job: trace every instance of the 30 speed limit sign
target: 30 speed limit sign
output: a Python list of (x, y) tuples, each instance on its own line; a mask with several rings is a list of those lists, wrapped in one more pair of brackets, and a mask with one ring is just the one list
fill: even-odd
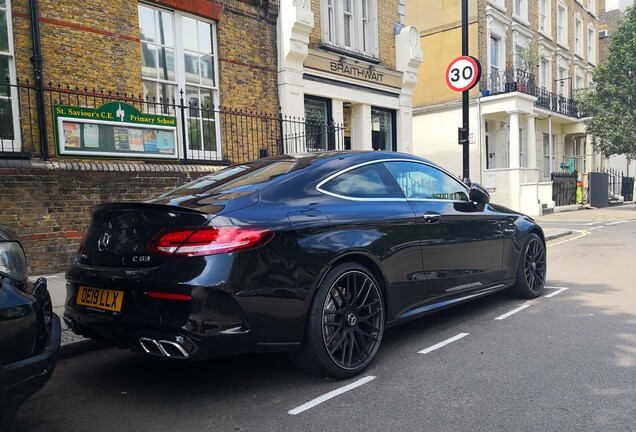
[(470, 89), (474, 87), (480, 79), (481, 75), (481, 66), (478, 60), (471, 56), (461, 56), (454, 59), (449, 65), (446, 71), (446, 81), (448, 86), (455, 91), (462, 92)]

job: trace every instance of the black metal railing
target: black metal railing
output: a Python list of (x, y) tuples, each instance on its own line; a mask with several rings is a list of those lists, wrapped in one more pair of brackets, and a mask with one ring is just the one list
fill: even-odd
[(558, 173), (551, 173), (552, 189), (552, 198), (555, 203), (555, 207), (576, 204), (576, 185), (577, 175), (572, 173)]
[(608, 177), (608, 194), (611, 200), (613, 198), (618, 198), (619, 195), (623, 196), (623, 201), (632, 201), (634, 192), (634, 177), (625, 176), (623, 172), (610, 168), (608, 169), (601, 169), (600, 172), (607, 173)]
[(585, 115), (579, 109), (575, 99), (551, 92), (543, 88), (537, 87), (534, 75), (519, 69), (510, 69), (482, 76), (480, 83), (480, 91), (484, 97), (513, 92), (520, 92), (536, 97), (535, 106), (544, 109), (571, 117), (580, 118)]
[(535, 82), (533, 74), (517, 69), (511, 69), (500, 71), (482, 76), (480, 83), (480, 90), (483, 96), (490, 96), (504, 93), (517, 92), (533, 95), (535, 94)]
[(177, 144), (180, 148), (179, 157), (182, 162), (197, 162), (231, 163), (284, 153), (314, 151), (342, 148), (345, 127), (331, 122), (306, 121), (303, 117), (284, 116), (280, 113), (272, 113), (214, 105), (193, 100), (186, 101), (182, 90), (177, 98), (166, 98), (123, 92), (114, 92), (101, 89), (48, 83), (43, 90), (45, 97), (44, 113), (39, 113), (36, 104), (36, 87), (29, 81), (12, 83), (8, 81), (0, 83), (0, 157), (35, 157), (48, 158), (48, 154), (42, 154), (38, 124), (38, 115), (44, 115), (46, 128), (45, 135), (49, 153), (54, 154), (55, 147), (53, 106), (64, 105), (88, 108), (98, 108), (109, 102), (123, 102), (133, 106), (143, 114), (175, 116), (177, 124)]
[(568, 116), (580, 118), (581, 116), (575, 100), (546, 90), (542, 88), (538, 88), (536, 94), (537, 99), (535, 103), (535, 106), (554, 112)]

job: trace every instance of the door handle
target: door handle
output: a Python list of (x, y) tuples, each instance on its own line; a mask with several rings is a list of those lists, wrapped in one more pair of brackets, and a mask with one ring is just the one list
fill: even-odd
[(439, 213), (431, 212), (426, 212), (423, 216), (425, 223), (430, 224), (435, 223), (439, 223), (441, 219), (441, 215)]

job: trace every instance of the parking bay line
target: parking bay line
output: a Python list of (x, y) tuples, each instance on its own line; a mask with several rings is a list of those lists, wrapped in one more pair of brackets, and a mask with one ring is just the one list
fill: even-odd
[(517, 313), (531, 306), (530, 304), (525, 304), (507, 313), (495, 318), (495, 320), (502, 320), (507, 318), (512, 315)]
[(619, 220), (621, 221), (617, 221), (606, 223), (607, 226), (612, 226), (623, 223), (624, 223), (628, 222), (624, 220)]
[(460, 334), (439, 343), (423, 350), (418, 352), (420, 354), (426, 354), (458, 340), (464, 337), (469, 335), (469, 333), (460, 333)]
[(322, 403), (339, 395), (349, 391), (365, 384), (376, 378), (375, 376), (368, 376), (358, 380), (353, 383), (332, 391), (312, 400), (293, 409), (288, 411), (288, 414), (293, 415), (297, 415)]
[(544, 287), (549, 289), (553, 289), (557, 290), (543, 297), (548, 298), (553, 297), (563, 292), (564, 291), (569, 289), (570, 288), (562, 287), (552, 287), (546, 286)]

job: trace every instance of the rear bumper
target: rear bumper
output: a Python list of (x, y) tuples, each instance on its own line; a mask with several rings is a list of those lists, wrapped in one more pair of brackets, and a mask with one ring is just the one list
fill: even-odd
[(3, 405), (8, 404), (21, 403), (42, 388), (47, 382), (51, 376), (56, 363), (56, 356), (60, 346), (61, 340), (61, 326), (59, 317), (53, 313), (52, 318), (52, 328), (45, 349), (39, 354), (23, 360), (6, 365), (0, 366), (0, 410)]
[[(123, 349), (165, 355), (154, 341), (167, 341), (167, 350), (173, 342), (179, 345), (174, 353), (178, 355), (181, 347), (186, 352), (176, 358), (200, 359), (249, 352), (294, 351), (302, 339), (310, 291), (307, 287), (316, 277), (306, 270), (285, 267), (271, 262), (268, 252), (258, 249), (240, 253), (240, 260), (231, 254), (173, 259), (157, 267), (131, 269), (127, 267), (116, 268), (90, 266), (75, 262), (66, 273), (67, 288), (64, 319), (75, 333), (97, 340), (108, 340)], [(78, 304), (78, 293), (86, 293), (88, 289), (95, 289), (99, 298), (107, 290), (121, 301), (121, 307), (108, 308), (96, 301), (89, 307)], [(289, 277), (289, 272), (307, 276), (304, 283)], [(140, 343), (141, 338), (150, 339), (145, 346)], [(85, 299), (80, 294), (80, 303), (85, 304)], [(174, 295), (180, 298), (165, 298)]]
[(182, 327), (174, 326), (159, 326), (149, 322), (145, 323), (124, 318), (120, 320), (105, 320), (98, 317), (94, 317), (67, 307), (63, 319), (74, 333), (97, 340), (106, 340), (121, 348), (152, 355), (180, 359), (189, 359), (198, 360), (231, 354), (259, 351), (258, 346), (250, 330), (240, 326), (209, 334), (188, 331)]
[(121, 348), (169, 358), (198, 360), (226, 355), (255, 352), (292, 352), (299, 346), (303, 331), (303, 300), (295, 298), (277, 298), (252, 296), (246, 297), (235, 296), (226, 291), (208, 287), (179, 287), (179, 292), (191, 294), (192, 300), (177, 300), (150, 298), (143, 289), (129, 289), (124, 291), (123, 306), (120, 312), (102, 311), (77, 305), (78, 283), (68, 282), (64, 319), (69, 328), (75, 333), (97, 341), (106, 340)]

